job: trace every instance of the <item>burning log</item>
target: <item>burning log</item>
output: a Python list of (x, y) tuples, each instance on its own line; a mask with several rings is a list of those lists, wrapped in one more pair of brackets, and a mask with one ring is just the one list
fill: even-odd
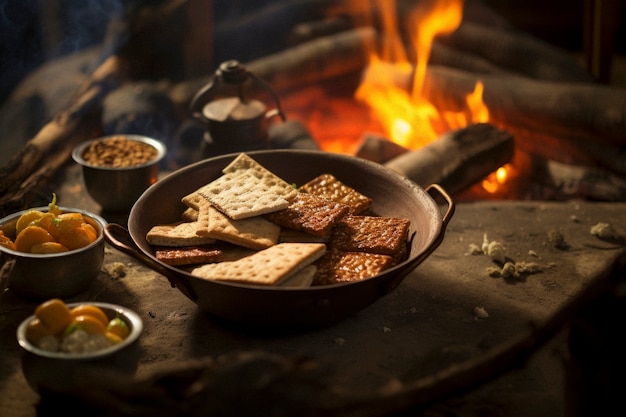
[[(574, 156), (583, 162), (603, 167), (621, 175), (626, 175), (626, 161), (619, 151), (625, 145), (626, 131), (626, 95), (623, 90), (594, 84), (548, 82), (519, 77), (480, 76), (438, 67), (430, 67), (427, 76), (425, 96), (436, 105), (455, 103), (461, 108), (467, 94), (471, 92), (476, 82), (481, 81), (484, 85), (483, 100), (490, 110), (490, 122), (511, 131), (517, 137), (517, 145), (530, 153), (544, 156), (549, 159), (570, 163), (575, 161), (563, 160), (565, 156)], [(521, 140), (519, 132), (533, 132), (534, 139), (527, 141)]]
[(434, 183), (441, 184), (452, 196), (484, 178), (497, 169), (510, 161), (514, 153), (514, 144), (513, 137), (508, 133), (500, 130), (489, 124), (475, 124), (443, 135), (429, 145), (414, 151), (407, 152), (386, 162), (385, 166), (394, 170), (406, 176), (421, 186), (427, 186)]
[[(587, 83), (559, 83), (508, 75), (481, 75), (433, 65), (428, 67), (422, 96), (438, 108), (455, 109), (464, 109), (466, 97), (473, 91), (478, 81), (484, 85), (483, 101), (489, 109), (489, 122), (512, 133), (516, 139), (516, 145), (520, 150), (552, 160), (581, 165), (598, 166), (611, 171), (618, 175), (626, 175), (626, 159), (623, 154), (626, 135), (626, 95), (623, 90), (602, 85)], [(388, 70), (394, 73), (391, 78), (397, 88), (409, 90), (412, 83), (410, 75), (396, 70), (390, 65)]]

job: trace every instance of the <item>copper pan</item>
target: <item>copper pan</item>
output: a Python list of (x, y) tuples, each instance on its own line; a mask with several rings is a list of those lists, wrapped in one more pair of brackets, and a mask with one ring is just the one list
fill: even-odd
[(362, 281), (344, 284), (313, 287), (304, 289), (242, 285), (202, 279), (182, 270), (165, 264), (157, 260), (145, 238), (147, 232), (153, 225), (171, 223), (179, 220), (185, 207), (180, 199), (221, 175), (221, 171), (237, 154), (224, 155), (204, 160), (175, 171), (152, 186), (142, 194), (130, 211), (127, 230), (118, 224), (110, 223), (105, 230), (105, 237), (111, 245), (135, 257), (151, 268), (167, 277), (171, 283), (201, 308), (213, 315), (230, 323), (260, 328), (299, 329), (328, 326), (356, 313), (395, 289), (405, 277), (430, 255), (442, 242), (446, 228), (454, 213), (455, 206), (451, 198), (439, 185), (431, 184), (424, 189), (401, 175), (376, 163), (350, 156), (320, 151), (288, 150), (264, 150), (247, 152), (255, 160), (274, 173), (290, 183), (300, 185), (323, 173), (330, 173), (343, 182), (373, 199), (372, 211), (377, 215), (409, 218), (410, 222), (410, 249), (406, 260), (374, 277)]

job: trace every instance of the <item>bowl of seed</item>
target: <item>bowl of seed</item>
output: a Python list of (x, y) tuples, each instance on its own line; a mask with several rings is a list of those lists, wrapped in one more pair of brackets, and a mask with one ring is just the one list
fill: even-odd
[(166, 156), (166, 147), (164, 143), (158, 140), (140, 135), (122, 134), (101, 137), (83, 142), (75, 147), (72, 153), (72, 157), (82, 168), (83, 180), (88, 193), (101, 207), (103, 211), (116, 212), (128, 211), (144, 191), (157, 181), (160, 168), (160, 161)]

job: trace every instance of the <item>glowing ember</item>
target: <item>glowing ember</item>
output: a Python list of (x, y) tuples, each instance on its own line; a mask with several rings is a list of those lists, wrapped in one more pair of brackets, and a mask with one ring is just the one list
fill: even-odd
[(493, 194), (497, 192), (500, 186), (506, 182), (509, 175), (508, 170), (509, 172), (510, 166), (507, 164), (489, 175), (486, 179), (481, 182), (481, 186), (488, 192)]

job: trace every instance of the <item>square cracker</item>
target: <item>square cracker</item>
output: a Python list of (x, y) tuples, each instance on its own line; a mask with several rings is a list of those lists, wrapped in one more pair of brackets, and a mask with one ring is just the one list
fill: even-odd
[(200, 245), (196, 246), (174, 247), (155, 247), (155, 257), (168, 265), (176, 266), (200, 264), (214, 262), (220, 262), (223, 258), (223, 249), (218, 245)]
[(255, 252), (251, 249), (245, 248), (225, 242), (218, 241), (212, 244), (192, 246), (170, 247), (155, 247), (155, 257), (165, 263), (173, 266), (186, 267), (197, 267), (197, 265), (211, 263), (238, 260)]
[(188, 207), (189, 208), (185, 209), (181, 216), (182, 220), (185, 221), (190, 222), (197, 221), (198, 217), (198, 210)]
[(267, 248), (277, 243), (280, 232), (280, 226), (258, 216), (236, 220), (231, 219), (210, 205), (208, 208), (208, 218), (206, 230), (206, 235), (213, 238), (253, 249), (260, 250)]
[(327, 199), (313, 194), (303, 193), (297, 193), (297, 195), (292, 199), (287, 208), (266, 215), (266, 218), (272, 222), (284, 227), (302, 231), (317, 236), (328, 236), (336, 222), (342, 217), (350, 212), (350, 206)]
[(345, 204), (351, 207), (353, 214), (358, 214), (363, 212), (371, 206), (372, 199), (350, 187), (339, 180), (331, 174), (326, 173), (320, 175), (301, 186), (300, 191), (308, 193), (318, 195), (339, 203)]
[(281, 243), (236, 261), (208, 264), (192, 269), (191, 273), (201, 278), (213, 280), (265, 286), (278, 285), (289, 277), (310, 265), (326, 253), (326, 244), (316, 243)]
[(178, 222), (170, 224), (153, 226), (146, 234), (146, 241), (150, 244), (156, 246), (186, 246), (201, 245), (215, 243), (215, 239), (211, 237), (199, 235), (197, 232), (201, 226), (196, 222)]
[(189, 208), (198, 211), (203, 206), (210, 204), (197, 190), (193, 192), (182, 197), (181, 201)]
[(236, 220), (261, 215), (286, 208), (291, 200), (297, 193), (294, 187), (262, 166), (245, 154), (241, 154), (223, 170), (225, 174), (197, 190), (198, 194), (210, 202), (213, 206), (232, 219)]
[(394, 255), (403, 251), (406, 246), (406, 242), (408, 235), (408, 229), (410, 223), (408, 219), (387, 217), (346, 215), (338, 221), (333, 230), (329, 243), (334, 248), (341, 251), (352, 252), (366, 252), (390, 255)]
[(301, 270), (295, 273), (290, 275), (283, 281), (279, 285), (283, 287), (300, 288), (307, 288), (311, 286), (312, 282), (318, 268), (314, 265), (308, 265)]
[(347, 282), (358, 281), (372, 277), (389, 268), (394, 264), (393, 258), (388, 255), (376, 254), (364, 252), (345, 252), (333, 250), (329, 250), (322, 258), (315, 262), (317, 271), (313, 279), (312, 285), (326, 285)]

